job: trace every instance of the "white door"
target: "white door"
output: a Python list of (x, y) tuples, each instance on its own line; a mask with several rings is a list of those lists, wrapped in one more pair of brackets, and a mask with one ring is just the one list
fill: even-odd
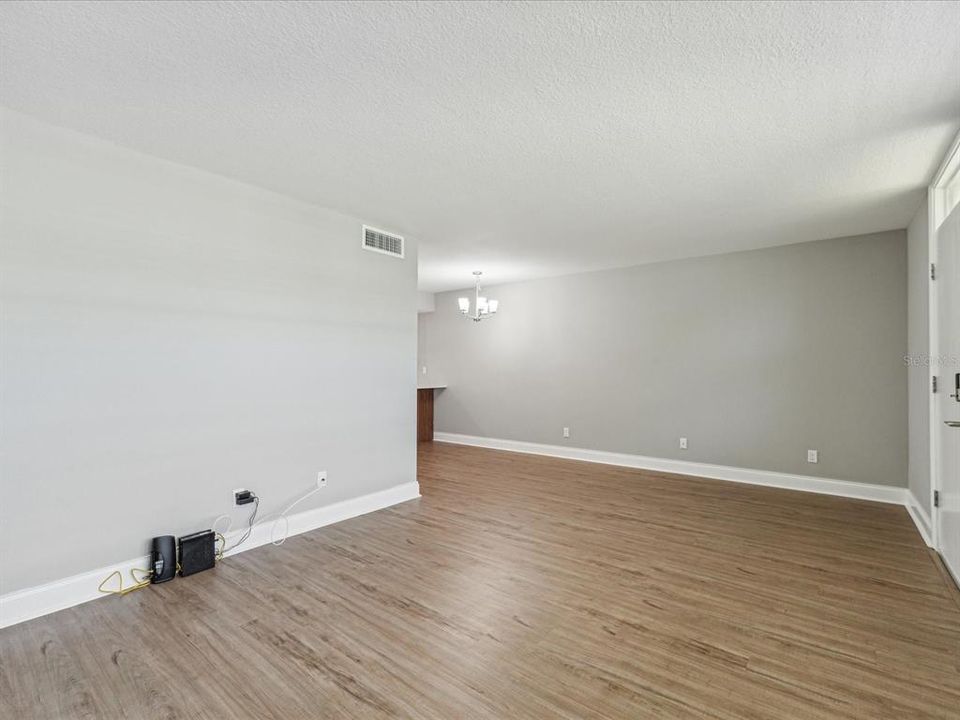
[(938, 318), (939, 358), (937, 373), (942, 381), (942, 391), (934, 396), (937, 400), (939, 464), (938, 470), (940, 499), (938, 513), (938, 544), (941, 556), (960, 585), (960, 204), (952, 210), (937, 232), (937, 277), (936, 281)]

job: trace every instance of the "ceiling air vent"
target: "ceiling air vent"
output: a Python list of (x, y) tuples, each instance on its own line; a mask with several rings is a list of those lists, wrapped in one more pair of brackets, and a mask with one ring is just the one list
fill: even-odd
[(396, 235), (364, 225), (363, 228), (363, 249), (390, 255), (401, 258), (404, 258), (404, 238), (400, 236)]

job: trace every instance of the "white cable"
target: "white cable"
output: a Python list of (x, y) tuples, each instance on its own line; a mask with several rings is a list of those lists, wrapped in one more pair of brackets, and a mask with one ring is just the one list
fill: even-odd
[[(224, 514), (216, 518), (212, 524), (211, 528), (214, 532), (218, 532), (225, 537), (232, 527), (232, 516)], [(218, 531), (217, 528), (217, 523), (224, 519), (228, 520), (227, 521), (227, 525), (225, 529)]]
[(254, 509), (249, 518), (247, 528), (243, 535), (232, 545), (226, 548), (226, 539), (223, 541), (225, 546), (222, 551), (224, 553), (234, 550), (244, 543), (251, 535), (258, 522), (256, 520), (260, 504), (259, 496), (253, 495), (254, 505)]
[[(316, 487), (295, 500), (283, 510), (273, 522), (271, 526), (271, 542), (276, 546), (282, 545), (288, 537), (289, 529), (289, 522), (287, 515), (294, 507), (318, 492), (322, 488)], [(282, 520), (284, 524), (283, 536), (277, 541), (275, 538), (277, 524)]]
[[(296, 499), (280, 512), (263, 515), (248, 528), (248, 534), (256, 527), (268, 521), (271, 517), (276, 516), (271, 525), (270, 533), (271, 543), (277, 546), (282, 545), (288, 537), (289, 531), (289, 521), (287, 514), (297, 505), (311, 497), (322, 488), (316, 487)], [(223, 514), (213, 522), (212, 529), (225, 537), (232, 527), (233, 521), (231, 515)], [(277, 526), (282, 520), (284, 524), (282, 536), (277, 540)], [(216, 526), (224, 519), (228, 522), (225, 529), (218, 531)], [(231, 550), (236, 548), (240, 542), (226, 549)]]

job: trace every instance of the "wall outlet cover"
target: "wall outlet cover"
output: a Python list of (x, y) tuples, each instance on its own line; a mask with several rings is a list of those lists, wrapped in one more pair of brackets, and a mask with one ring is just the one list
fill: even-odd
[(319, 471), (317, 475), (317, 487), (320, 488), (325, 487), (327, 480), (327, 473), (324, 469), (324, 471)]
[(679, 443), (680, 450), (681, 449), (688, 449), (688, 441), (686, 437), (681, 437)]
[(564, 427), (563, 430), (563, 437), (565, 438), (569, 438), (570, 436), (570, 431), (569, 427)]
[(818, 451), (810, 449), (807, 452), (807, 463), (818, 463)]

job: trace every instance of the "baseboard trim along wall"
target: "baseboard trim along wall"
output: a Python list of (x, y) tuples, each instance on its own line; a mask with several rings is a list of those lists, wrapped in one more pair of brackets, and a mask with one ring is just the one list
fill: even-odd
[[(435, 432), (435, 441), (686, 475), (902, 505), (906, 508), (924, 542), (932, 547), (929, 515), (908, 489), (855, 482), (646, 456), (441, 432)], [(0, 596), (0, 629), (106, 596), (97, 590), (101, 581), (115, 570), (121, 571), (125, 583), (129, 582), (131, 568), (147, 568), (148, 557), (142, 556), (41, 585)], [(410, 482), (384, 490), (289, 516), (288, 537), (382, 509), (420, 497), (418, 482)], [(226, 557), (272, 543), (273, 522), (257, 525), (244, 545), (227, 553)], [(228, 546), (243, 533), (243, 528), (228, 533)]]
[(760, 485), (896, 504), (904, 504), (904, 488), (893, 487), (752, 469), (604, 451), (510, 440), (437, 432), (434, 437), (437, 441), (570, 459), (605, 464)]
[(900, 505), (905, 506), (925, 543), (932, 547), (929, 517), (907, 488), (879, 485), (752, 469), (604, 451), (442, 432), (434, 432), (435, 441), (612, 465), (794, 490)]
[(928, 547), (934, 547), (932, 539), (932, 522), (929, 515), (911, 491), (908, 488), (905, 492), (906, 497), (905, 504), (906, 508), (918, 529), (924, 541)]
[[(148, 568), (148, 556), (142, 556), (44, 584), (0, 596), (0, 628), (13, 625), (109, 595), (98, 591), (99, 584), (116, 569), (121, 572), (125, 585), (130, 584), (130, 568)], [(288, 516), (288, 537), (396, 505), (420, 497), (419, 484), (414, 481), (376, 492)], [(228, 557), (272, 542), (272, 520), (256, 526), (244, 545), (226, 553)], [(238, 529), (229, 533), (226, 538), (228, 546), (243, 534), (244, 529)], [(282, 535), (283, 527), (278, 527), (277, 534)]]

